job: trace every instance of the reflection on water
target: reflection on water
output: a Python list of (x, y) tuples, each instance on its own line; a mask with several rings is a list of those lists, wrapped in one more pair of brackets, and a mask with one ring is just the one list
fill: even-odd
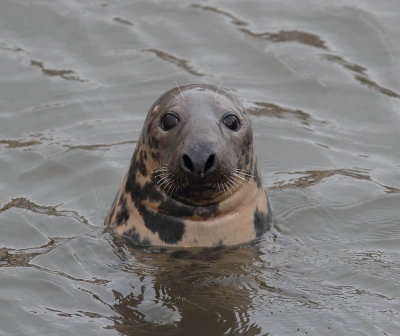
[[(398, 335), (400, 324), (400, 231), (399, 220), (400, 189), (399, 38), (398, 29), (400, 6), (397, 1), (379, 2), (354, 0), (336, 3), (308, 0), (300, 5), (295, 1), (218, 2), (106, 1), (97, 2), (4, 0), (0, 2), (0, 92), (0, 335)], [(249, 245), (215, 249), (140, 249), (115, 236), (102, 223), (127, 168), (147, 112), (156, 97), (174, 85), (198, 82), (226, 86), (241, 100), (251, 114), (258, 157), (278, 225), (262, 239)]]
[(111, 308), (118, 313), (121, 318), (114, 320), (116, 329), (123, 333), (128, 333), (133, 330), (140, 330), (144, 334), (160, 334), (168, 331), (172, 334), (198, 333), (207, 334), (224, 334), (224, 333), (257, 335), (262, 331), (256, 324), (250, 323), (249, 312), (250, 299), (252, 286), (256, 286), (255, 275), (245, 271), (257, 261), (257, 253), (255, 247), (215, 250), (179, 251), (155, 254), (129, 250), (143, 269), (123, 270), (140, 274), (142, 285), (125, 295), (117, 291), (113, 291), (117, 303)]

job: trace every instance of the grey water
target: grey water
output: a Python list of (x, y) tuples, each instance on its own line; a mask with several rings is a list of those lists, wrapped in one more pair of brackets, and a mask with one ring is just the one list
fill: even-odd
[[(400, 335), (400, 2), (393, 0), (285, 1), (269, 0), (243, 1), (79, 0), (0, 0), (0, 335)], [(147, 112), (155, 98), (177, 84), (210, 83), (231, 89), (251, 114), (259, 162), (277, 223), (272, 232), (253, 244), (210, 250), (157, 250), (136, 248), (104, 228), (103, 221), (126, 171)]]

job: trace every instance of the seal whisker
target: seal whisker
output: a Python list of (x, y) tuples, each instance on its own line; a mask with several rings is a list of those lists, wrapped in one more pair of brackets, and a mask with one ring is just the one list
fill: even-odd
[(225, 182), (230, 186), (233, 187), (231, 186), (235, 186), (235, 185), (232, 180), (233, 180), (232, 177), (232, 175), (224, 175), (223, 177), (225, 178)]
[(227, 89), (225, 87), (223, 91), (225, 92), (222, 92), (222, 96), (223, 96), (229, 100), (231, 101), (231, 99), (225, 96), (228, 94), (236, 98), (237, 100), (237, 96), (234, 93), (230, 92), (235, 90), (231, 89)]
[(159, 176), (164, 175), (169, 173), (166, 171), (159, 171), (157, 172), (153, 172), (153, 174), (151, 175), (155, 176)]
[(168, 172), (168, 168), (164, 167), (160, 168), (156, 170), (152, 173), (153, 175), (156, 174), (166, 172)]
[(240, 174), (245, 175), (252, 177), (253, 177), (253, 173), (252, 175), (251, 172), (248, 170), (235, 169), (235, 172)]
[(244, 170), (236, 169), (235, 172), (239, 174), (244, 175), (251, 176), (252, 178), (253, 174), (248, 170)]
[(153, 175), (153, 177), (159, 180), (160, 179), (166, 176), (170, 176), (172, 174), (170, 173), (161, 173)]
[(168, 170), (168, 167), (165, 167), (163, 166), (158, 169), (153, 172), (164, 171)]
[(224, 89), (221, 93), (222, 96), (229, 100), (231, 100), (225, 95), (230, 94), (231, 94), (231, 93)]
[(151, 174), (154, 176), (152, 177), (159, 178), (172, 174), (171, 173), (165, 172), (164, 172), (157, 172), (159, 173), (155, 173)]
[(244, 177), (236, 173), (235, 172), (234, 176), (244, 181), (244, 182), (248, 182), (248, 180)]
[(249, 173), (241, 172), (235, 172), (236, 174), (247, 177), (253, 177), (254, 175)]
[(184, 102), (178, 97), (178, 96), (173, 93), (170, 93), (171, 95), (175, 97), (178, 101), (180, 103)]
[(225, 183), (225, 186), (230, 193), (231, 195), (232, 193), (232, 192), (227, 183), (225, 181), (224, 185)]
[(184, 95), (183, 96), (183, 92), (182, 92), (180, 87), (176, 80), (175, 81), (176, 86), (177, 84), (177, 88), (178, 88), (183, 99), (183, 101), (186, 99)]
[(167, 191), (167, 192), (170, 196), (172, 193), (173, 192), (170, 193), (172, 187), (174, 187), (174, 185), (173, 181), (171, 181)]
[(213, 100), (216, 101), (218, 100), (216, 99), (219, 93), (219, 89), (221, 88), (222, 84), (222, 80), (221, 80), (214, 95)]
[(233, 182), (233, 179), (231, 179), (226, 182), (235, 190), (239, 188), (241, 186)]
[(222, 189), (223, 187), (224, 194), (226, 194), (226, 190), (225, 185), (224, 183), (221, 183)]
[(254, 176), (255, 175), (251, 174), (240, 172), (235, 172), (236, 174), (244, 177), (250, 177), (250, 178)]
[(164, 176), (163, 177), (158, 179), (158, 182), (161, 182), (166, 179), (170, 178), (170, 175), (172, 174), (166, 174), (168, 175)]
[(240, 184), (238, 185), (242, 185), (246, 182), (235, 177), (235, 175), (232, 175), (232, 179), (236, 182)]
[(167, 188), (171, 186), (171, 182), (168, 182), (163, 189), (164, 189), (164, 190), (169, 196), (169, 191), (170, 190)]
[(172, 180), (169, 178), (165, 180), (161, 183), (159, 185), (160, 188), (165, 188), (166, 185), (168, 185), (168, 183)]
[(240, 179), (246, 183), (248, 183), (252, 184), (252, 182), (248, 179), (247, 179), (244, 177), (240, 175), (236, 174), (233, 175)]

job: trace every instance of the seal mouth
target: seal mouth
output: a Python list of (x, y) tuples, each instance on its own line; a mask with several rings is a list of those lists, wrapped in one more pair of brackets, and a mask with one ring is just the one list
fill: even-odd
[(196, 175), (191, 177), (174, 174), (169, 168), (168, 164), (164, 164), (152, 173), (152, 180), (164, 193), (171, 197), (179, 200), (185, 203), (192, 204), (210, 204), (218, 202), (222, 199), (226, 198), (233, 194), (244, 184), (252, 183), (253, 174), (248, 170), (236, 169), (230, 172), (224, 174), (208, 176), (203, 174)]

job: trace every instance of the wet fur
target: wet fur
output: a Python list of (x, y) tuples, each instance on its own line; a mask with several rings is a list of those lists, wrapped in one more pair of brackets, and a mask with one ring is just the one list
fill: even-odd
[[(126, 237), (136, 244), (147, 246), (179, 246), (186, 247), (231, 245), (249, 241), (265, 233), (272, 226), (272, 214), (266, 193), (263, 186), (253, 145), (250, 121), (242, 105), (224, 90), (210, 85), (190, 85), (180, 88), (175, 88), (167, 92), (156, 101), (149, 112), (125, 178), (105, 221), (106, 225), (112, 226), (117, 233)], [(157, 136), (160, 114), (167, 110), (170, 105), (185, 105), (186, 110), (191, 107), (190, 98), (205, 104), (218, 104), (223, 108), (239, 111), (247, 128), (246, 133), (238, 139), (224, 146), (236, 146), (237, 151), (221, 155), (226, 167), (220, 169), (226, 172), (209, 181), (209, 189), (197, 193), (182, 179), (174, 179), (173, 168), (165, 164), (165, 158), (171, 158), (178, 149), (170, 144), (171, 138)], [(216, 136), (215, 143), (224, 143), (218, 137), (215, 131), (209, 136)], [(237, 166), (231, 167), (234, 161)]]

